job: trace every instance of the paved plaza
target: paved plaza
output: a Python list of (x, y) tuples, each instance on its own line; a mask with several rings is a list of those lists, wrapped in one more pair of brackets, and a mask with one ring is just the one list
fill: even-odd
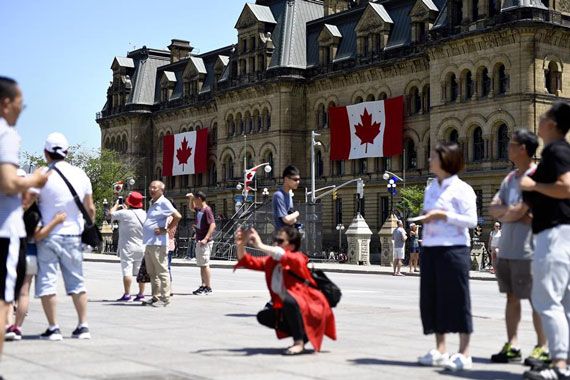
[[(262, 272), (213, 268), (213, 295), (193, 297), (192, 292), (199, 284), (199, 269), (191, 266), (174, 266), (173, 271), (173, 289), (175, 293), (171, 305), (165, 308), (144, 307), (137, 303), (119, 303), (114, 301), (122, 292), (119, 263), (90, 261), (85, 263), (89, 298), (89, 320), (93, 340), (80, 341), (69, 338), (77, 320), (70, 298), (60, 296), (59, 321), (64, 337), (62, 342), (39, 341), (37, 335), (46, 329), (46, 321), (38, 299), (33, 300), (24, 328), (24, 341), (6, 343), (0, 373), (7, 379), (233, 379), (430, 379), (458, 377), (470, 379), (520, 379), (524, 366), (512, 364), (498, 365), (489, 363), (488, 357), (500, 349), (505, 339), (503, 316), (504, 298), (498, 294), (496, 281), (471, 280), (475, 332), (472, 340), (473, 370), (454, 374), (440, 369), (419, 367), (415, 362), (416, 357), (433, 347), (433, 336), (422, 336), (418, 305), (419, 278), (365, 273), (330, 273), (331, 278), (343, 289), (343, 298), (335, 311), (339, 341), (324, 340), (322, 352), (293, 357), (283, 357), (280, 351), (291, 343), (290, 339), (279, 341), (271, 330), (257, 324), (255, 314), (269, 299)], [(524, 356), (535, 344), (528, 304), (524, 304), (520, 336)], [(458, 338), (450, 336), (449, 350), (457, 350)], [(350, 267), (336, 264), (341, 269)]]

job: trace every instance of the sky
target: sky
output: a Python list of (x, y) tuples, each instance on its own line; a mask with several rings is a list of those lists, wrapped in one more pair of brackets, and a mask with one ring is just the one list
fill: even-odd
[(193, 53), (202, 53), (236, 43), (237, 33), (234, 26), (246, 2), (241, 0), (165, 0), (161, 1), (139, 0), (54, 0), (50, 1), (30, 0), (0, 0), (2, 43), (0, 51), (0, 75), (12, 77), (18, 81), (23, 92), (26, 108), (21, 115), (16, 126), (22, 138), (22, 152), (41, 153), (46, 136), (55, 131), (63, 133), (72, 145), (78, 144), (88, 149), (100, 148), (100, 133), (95, 117), (105, 103), (107, 89), (112, 78), (111, 64), (115, 56), (126, 56), (127, 52), (144, 46), (166, 50), (172, 38), (189, 40), (194, 49)]

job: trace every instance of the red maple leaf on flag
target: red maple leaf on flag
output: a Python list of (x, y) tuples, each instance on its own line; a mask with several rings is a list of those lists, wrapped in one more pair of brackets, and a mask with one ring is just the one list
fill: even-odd
[(365, 149), (365, 153), (367, 153), (367, 144), (374, 144), (374, 139), (378, 136), (380, 132), (380, 128), (381, 124), (377, 122), (372, 123), (372, 115), (368, 113), (367, 109), (365, 108), (364, 112), (361, 116), (361, 123), (355, 125), (356, 132), (355, 133), (357, 137), (361, 140), (361, 145), (366, 143)]
[(181, 147), (177, 149), (177, 152), (176, 156), (179, 162), (179, 165), (182, 165), (182, 169), (184, 170), (184, 164), (188, 164), (188, 160), (192, 153), (192, 148), (188, 148), (188, 142), (185, 137), (181, 143)]

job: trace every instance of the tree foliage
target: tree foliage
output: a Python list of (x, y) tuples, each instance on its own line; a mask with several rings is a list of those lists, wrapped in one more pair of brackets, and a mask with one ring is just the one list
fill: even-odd
[(401, 201), (396, 208), (402, 217), (406, 218), (420, 215), (422, 211), (423, 206), (424, 192), (424, 187), (414, 185), (412, 186), (401, 187), (399, 190), (401, 195)]
[[(84, 170), (91, 181), (93, 190), (93, 197), (97, 211), (97, 222), (100, 224), (103, 220), (103, 200), (107, 199), (110, 203), (113, 202), (113, 184), (118, 181), (134, 177), (135, 173), (135, 162), (125, 158), (115, 151), (104, 149), (84, 149), (78, 145), (74, 145), (69, 148), (69, 153), (66, 159), (67, 162)], [(23, 165), (31, 165), (38, 167), (47, 165), (44, 157), (24, 152), (22, 158)]]

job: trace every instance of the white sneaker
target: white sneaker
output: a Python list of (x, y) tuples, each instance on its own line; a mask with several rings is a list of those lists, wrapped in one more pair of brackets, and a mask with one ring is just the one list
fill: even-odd
[(444, 368), (448, 370), (455, 371), (465, 370), (469, 370), (473, 368), (472, 357), (465, 357), (463, 354), (457, 353), (452, 355), (444, 365)]
[(425, 366), (442, 366), (449, 361), (449, 353), (440, 353), (437, 349), (432, 349), (425, 355), (418, 358), (418, 363)]

